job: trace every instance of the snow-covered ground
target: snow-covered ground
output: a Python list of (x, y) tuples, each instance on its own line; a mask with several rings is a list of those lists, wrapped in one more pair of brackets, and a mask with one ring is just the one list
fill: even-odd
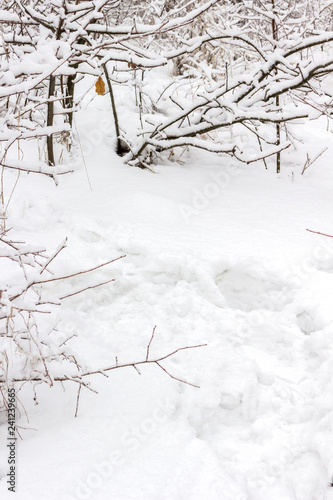
[[(333, 171), (331, 161), (332, 137), (325, 120), (301, 126), (305, 144), (296, 152), (284, 153), (282, 173), (277, 175), (260, 164), (241, 166), (229, 159), (194, 151), (154, 167), (154, 172), (125, 166), (112, 150), (113, 135), (105, 125), (110, 118), (106, 96), (98, 98), (75, 118), (86, 165), (79, 161), (73, 174), (61, 177), (57, 188), (49, 178), (22, 174), (9, 202), (8, 223), (27, 242), (46, 246), (50, 254), (68, 235), (68, 246), (53, 263), (53, 270), (62, 275), (89, 268), (121, 255), (127, 257), (93, 273), (49, 286), (50, 294), (68, 293), (115, 277), (116, 281), (66, 299), (61, 312), (62, 328), (68, 337), (77, 333), (70, 345), (87, 368), (98, 369), (113, 365), (145, 359), (147, 347), (156, 324), (155, 334), (149, 350), (154, 359), (181, 347), (208, 344), (200, 348), (182, 351), (163, 363), (172, 375), (201, 387), (197, 389), (169, 377), (155, 365), (141, 366), (139, 375), (132, 367), (111, 371), (108, 378), (95, 374), (90, 383), (99, 393), (81, 392), (78, 418), (74, 418), (77, 388), (71, 385), (37, 386), (38, 405), (34, 405), (31, 389), (26, 385), (19, 394), (30, 421), (23, 414), (18, 422), (23, 440), (18, 442), (18, 500), (132, 500), (332, 500), (331, 483), (333, 475), (333, 239), (311, 233), (307, 229), (333, 234)], [(11, 498), (7, 485), (6, 423), (0, 426), (0, 499)], [(330, 149), (301, 176), (306, 150), (312, 158), (327, 145)], [(8, 201), (17, 176), (7, 172), (4, 180)]]

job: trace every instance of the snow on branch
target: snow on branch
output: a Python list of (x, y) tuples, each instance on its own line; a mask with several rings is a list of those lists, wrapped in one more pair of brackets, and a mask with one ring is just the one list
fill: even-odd
[[(198, 40), (200, 48), (206, 43), (215, 44), (219, 42), (231, 50), (243, 51), (245, 55), (249, 49), (255, 61), (248, 66), (246, 72), (233, 70), (233, 75), (227, 75), (215, 84), (214, 89), (202, 86), (195, 95), (192, 103), (178, 102), (170, 95), (170, 99), (178, 108), (172, 107), (173, 112), (159, 122), (148, 119), (136, 140), (132, 141), (131, 154), (126, 156), (126, 160), (132, 162), (145, 162), (153, 147), (160, 151), (183, 145), (202, 147), (210, 151), (223, 152), (219, 138), (210, 138), (209, 133), (227, 129), (235, 139), (234, 143), (227, 141), (224, 153), (233, 155), (239, 160), (248, 163), (279, 154), (290, 146), (288, 139), (281, 141), (281, 126), (310, 118), (313, 113), (308, 101), (302, 97), (297, 101), (298, 95), (303, 96), (312, 91), (321, 96), (318, 117), (322, 113), (327, 115), (327, 108), (330, 104), (331, 96), (326, 96), (327, 104), (323, 103), (323, 92), (320, 86), (321, 80), (333, 71), (333, 55), (330, 51), (318, 50), (317, 47), (328, 47), (333, 38), (333, 32), (329, 31), (315, 33), (316, 29), (310, 29), (311, 20), (306, 27), (297, 17), (290, 20), (291, 12), (281, 8), (276, 19), (288, 19), (303, 35), (304, 39), (282, 34), (276, 39), (278, 26), (272, 34), (272, 27), (268, 22), (265, 34), (258, 21), (251, 18), (240, 25), (231, 20), (229, 26), (222, 18), (208, 29)], [(237, 136), (232, 132), (236, 126), (256, 134), (258, 139), (257, 154), (241, 152)], [(178, 53), (191, 53), (196, 41), (194, 37), (178, 49)], [(245, 21), (248, 5), (242, 3), (234, 7)], [(316, 55), (312, 60), (304, 56), (304, 51), (315, 50)], [(165, 57), (175, 55), (176, 52), (163, 53)], [(271, 136), (275, 130), (276, 136), (275, 146)], [(261, 44), (256, 43), (261, 35)]]
[[(132, 25), (114, 26), (110, 27), (110, 26), (95, 24), (91, 24), (85, 29), (89, 33), (95, 33), (109, 35), (132, 35), (133, 37), (142, 36), (142, 35), (146, 36), (158, 33), (165, 33), (169, 31), (173, 31), (178, 28), (191, 23), (200, 16), (221, 0), (211, 0), (205, 3), (200, 7), (183, 16), (175, 17), (174, 19), (166, 20), (162, 23), (151, 25), (144, 25), (136, 23)], [(168, 18), (172, 18), (173, 14), (173, 11), (168, 11)], [(177, 9), (175, 9), (175, 13), (177, 13)]]
[[(67, 238), (51, 256), (47, 257), (45, 250), (10, 238), (10, 231), (1, 227), (0, 232), (0, 269), (1, 273), (0, 294), (0, 339), (1, 343), (0, 360), (0, 391), (5, 394), (4, 387), (8, 387), (17, 381), (26, 382), (33, 384), (38, 381), (53, 386), (55, 379), (54, 373), (62, 373), (61, 377), (65, 380), (77, 379), (77, 374), (81, 372), (81, 367), (76, 358), (75, 354), (67, 345), (68, 340), (58, 327), (57, 309), (61, 306), (61, 299), (57, 298), (53, 300), (45, 299), (42, 285), (58, 280), (62, 280), (75, 277), (93, 271), (123, 258), (122, 256), (86, 270), (57, 278), (41, 279), (42, 272), (50, 272), (49, 266), (66, 246)], [(48, 321), (43, 320), (44, 315), (48, 315)], [(86, 288), (76, 292), (84, 292)], [(82, 385), (89, 386), (88, 382)]]
[[(294, 11), (285, 4), (266, 10), (257, 2), (244, 2), (209, 0), (198, 5), (192, 0), (176, 6), (147, 6), (148, 12), (134, 1), (123, 15), (118, 1), (103, 0), (76, 3), (70, 0), (63, 3), (56, 3), (15, 0), (7, 9), (0, 9), (0, 22), (4, 27), (2, 63), (4, 72), (0, 72), (0, 106), (6, 118), (2, 140), (11, 141), (7, 131), (14, 129), (22, 134), (20, 140), (46, 135), (47, 167), (58, 164), (53, 145), (57, 138), (56, 125), (65, 132), (67, 123), (71, 129), (75, 110), (74, 91), (77, 75), (106, 75), (117, 136), (117, 153), (122, 154), (129, 151), (124, 160), (139, 163), (147, 158), (152, 150), (156, 153), (183, 145), (243, 157), (235, 129), (243, 128), (245, 134), (256, 133), (258, 142), (257, 159), (270, 156), (271, 146), (276, 146), (277, 155), (287, 146), (281, 135), (287, 124), (308, 118), (311, 112), (305, 101), (297, 106), (295, 94), (307, 95), (310, 90), (322, 95), (321, 80), (333, 71), (333, 55), (329, 49), (333, 34), (326, 21), (329, 4), (313, 7), (308, 3), (296, 5)], [(187, 70), (192, 65), (209, 79), (213, 75), (209, 87), (202, 76), (197, 89), (180, 101), (175, 97), (177, 87), (184, 83), (176, 80), (168, 111), (157, 116), (154, 95), (144, 94), (145, 79), (154, 68), (167, 65), (171, 61), (183, 71), (189, 90), (192, 84)], [(125, 81), (134, 88), (140, 114), (137, 135), (129, 138), (122, 129), (112, 84)], [(22, 164), (21, 170), (40, 172), (40, 167), (31, 168)], [(226, 142), (217, 136), (226, 130), (230, 137)], [(16, 164), (6, 159), (6, 168), (17, 168)], [(143, 95), (151, 103), (143, 110)], [(306, 19), (303, 11), (314, 13)], [(211, 68), (215, 56), (216, 69)], [(252, 161), (252, 152), (245, 161)], [(142, 83), (137, 77), (141, 70)], [(45, 167), (41, 173), (50, 174)], [(126, 147), (118, 147), (122, 140)]]

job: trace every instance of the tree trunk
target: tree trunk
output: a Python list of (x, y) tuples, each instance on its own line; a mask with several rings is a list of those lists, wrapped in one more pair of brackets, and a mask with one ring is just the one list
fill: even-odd
[(66, 108), (70, 108), (70, 110), (67, 115), (68, 115), (68, 119), (70, 127), (72, 128), (73, 118), (74, 95), (74, 90), (75, 86), (74, 82), (76, 75), (70, 75), (67, 80), (66, 91), (66, 95), (65, 106)]
[[(53, 140), (53, 135), (50, 133), (47, 137), (47, 145), (48, 165), (55, 165), (54, 155)], [(53, 126), (54, 110), (54, 101), (49, 101), (47, 105), (47, 126)], [(55, 94), (55, 75), (50, 75), (49, 82), (49, 87), (48, 98), (51, 99)]]
[[(274, 41), (278, 42), (278, 26), (276, 22), (275, 15), (275, 0), (272, 0), (272, 15), (273, 13), (272, 22), (272, 32)], [(281, 128), (280, 123), (276, 123), (276, 145), (279, 146), (281, 142)], [(276, 172), (278, 173), (280, 172), (281, 162), (281, 152), (279, 151), (276, 156)], [(277, 107), (279, 107), (280, 103), (279, 97), (278, 95), (275, 99), (276, 108)], [(275, 50), (277, 47), (277, 43), (275, 43), (274, 46)]]
[(112, 111), (114, 120), (115, 129), (117, 140), (116, 149), (116, 153), (120, 156), (122, 156), (128, 152), (129, 150), (128, 146), (121, 140), (120, 135), (120, 131), (117, 111), (114, 96), (113, 90), (110, 78), (108, 73), (106, 64), (103, 64), (103, 68), (105, 75), (110, 95)]

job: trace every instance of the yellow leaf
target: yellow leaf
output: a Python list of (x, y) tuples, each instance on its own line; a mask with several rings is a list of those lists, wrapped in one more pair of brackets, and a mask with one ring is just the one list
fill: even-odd
[(105, 84), (100, 75), (95, 85), (95, 89), (97, 94), (100, 95), (104, 95), (105, 91)]

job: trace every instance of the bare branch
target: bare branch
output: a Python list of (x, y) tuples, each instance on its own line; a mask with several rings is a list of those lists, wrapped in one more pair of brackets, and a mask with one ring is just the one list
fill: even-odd
[(305, 229), (309, 232), (321, 235), (328, 237), (333, 238), (333, 235), (331, 235), (323, 233), (316, 231), (311, 230), (309, 229)]
[(122, 255), (122, 256), (116, 258), (89, 269), (60, 277), (52, 278), (45, 280), (35, 281), (30, 284), (29, 287), (33, 285), (39, 284), (43, 284), (61, 280), (67, 279), (81, 275), (94, 271), (119, 260), (125, 257), (126, 257), (126, 255)]
[(115, 281), (115, 279), (111, 279), (109, 280), (104, 282), (98, 283), (98, 284), (86, 287), (85, 288), (67, 295), (60, 297), (60, 300), (79, 294), (87, 290), (96, 288), (109, 283)]

